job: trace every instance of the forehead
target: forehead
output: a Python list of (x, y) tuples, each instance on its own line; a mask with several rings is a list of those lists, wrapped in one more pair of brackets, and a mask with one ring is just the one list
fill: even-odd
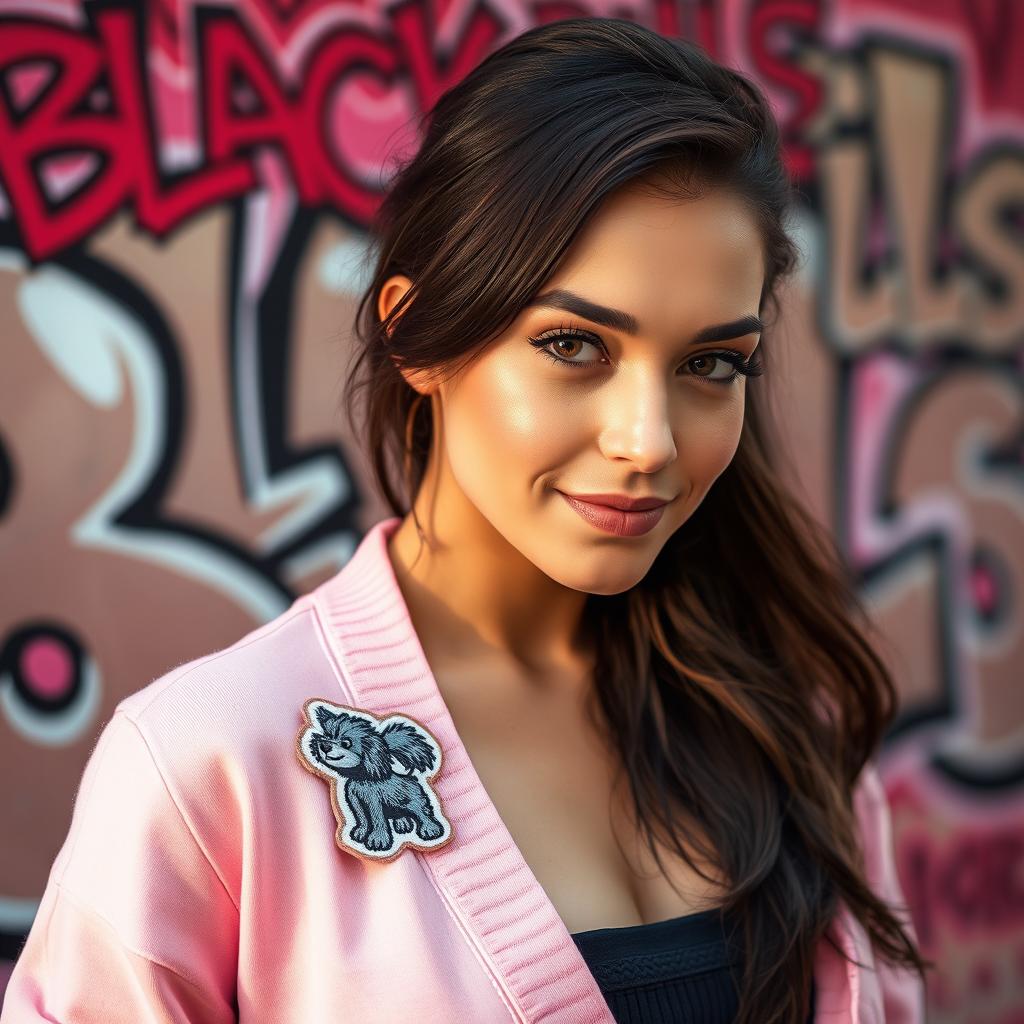
[(722, 189), (708, 189), (695, 199), (669, 197), (649, 193), (639, 186), (629, 186), (611, 195), (594, 214), (542, 290), (564, 287), (609, 306), (630, 311), (638, 318), (641, 333), (654, 334), (667, 329), (674, 335), (690, 327), (695, 331), (705, 324), (756, 312), (764, 274), (761, 234), (753, 214), (740, 198)]

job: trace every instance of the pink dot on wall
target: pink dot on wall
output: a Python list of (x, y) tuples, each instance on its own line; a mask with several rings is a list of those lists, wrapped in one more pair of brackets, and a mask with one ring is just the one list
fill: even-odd
[(994, 607), (997, 597), (997, 585), (990, 571), (984, 568), (975, 568), (971, 574), (971, 586), (975, 605), (982, 613), (990, 613)]
[(49, 699), (55, 699), (64, 695), (72, 685), (73, 662), (66, 645), (53, 637), (40, 637), (28, 642), (22, 650), (20, 660), (20, 668), (25, 684), (42, 697)]

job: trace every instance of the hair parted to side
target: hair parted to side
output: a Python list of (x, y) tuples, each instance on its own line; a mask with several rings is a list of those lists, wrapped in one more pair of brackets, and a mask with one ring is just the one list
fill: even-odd
[[(587, 628), (596, 649), (594, 722), (619, 750), (647, 844), (660, 865), (656, 836), (699, 871), (686, 846), (720, 868), (730, 887), (724, 907), (743, 921), (739, 1024), (804, 1021), (808, 1010), (815, 948), (822, 936), (843, 955), (826, 930), (841, 898), (867, 930), (880, 957), (923, 972), (928, 966), (909, 935), (864, 880), (851, 790), (896, 712), (896, 688), (867, 638), (870, 623), (830, 536), (780, 482), (762, 381), (747, 381), (744, 425), (736, 454), (689, 520), (670, 539), (641, 583), (618, 595), (587, 597)], [(776, 309), (778, 283), (797, 266), (797, 249), (784, 228), (792, 193), (780, 157), (778, 128), (761, 91), (739, 73), (715, 62), (698, 46), (617, 18), (570, 18), (528, 30), (488, 56), (424, 115), (421, 148), (394, 174), (370, 230), (373, 277), (359, 302), (355, 328), (359, 346), (343, 395), (352, 427), (367, 440), (377, 484), (396, 516), (408, 513), (423, 478), (432, 439), (432, 406), (408, 385), (393, 362), (446, 375), (457, 371), (505, 331), (544, 284), (601, 201), (625, 183), (640, 183), (685, 200), (703, 186), (728, 187), (750, 204), (761, 230), (766, 273), (759, 314)], [(382, 323), (376, 310), (380, 288), (394, 274), (406, 274), (414, 284)], [(770, 360), (770, 320), (760, 345)], [(406, 480), (404, 498), (396, 491), (392, 473)]]

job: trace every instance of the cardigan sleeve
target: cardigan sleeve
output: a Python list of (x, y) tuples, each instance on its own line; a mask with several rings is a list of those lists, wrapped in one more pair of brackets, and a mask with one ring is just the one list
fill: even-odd
[(69, 832), (51, 868), (40, 906), (6, 989), (0, 1024), (33, 1024), (44, 1021), (65, 1024), (223, 1024), (236, 1021), (235, 980), (237, 972), (238, 916), (236, 905), (179, 808), (136, 721), (118, 709), (103, 730), (85, 768), (76, 797)]
[[(878, 772), (873, 763), (869, 762), (863, 767), (854, 795), (854, 807), (859, 820), (864, 851), (866, 876), (873, 891), (887, 903), (915, 942), (917, 937), (896, 870), (890, 807)], [(922, 1024), (926, 1019), (924, 986), (914, 969), (894, 966), (876, 957), (876, 965), (883, 1003), (885, 1024)]]

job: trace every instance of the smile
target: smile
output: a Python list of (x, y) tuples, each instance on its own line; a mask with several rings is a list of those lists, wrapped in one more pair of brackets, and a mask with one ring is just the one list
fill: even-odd
[(620, 536), (640, 536), (652, 530), (661, 519), (665, 508), (665, 503), (649, 509), (629, 511), (577, 498), (558, 491), (567, 503), (572, 508), (588, 523), (604, 532)]

